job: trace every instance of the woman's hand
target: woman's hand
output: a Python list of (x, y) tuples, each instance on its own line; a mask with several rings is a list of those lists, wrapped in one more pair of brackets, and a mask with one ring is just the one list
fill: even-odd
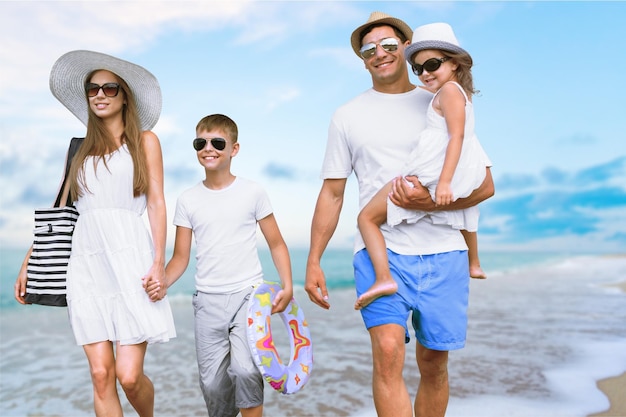
[(14, 295), (16, 300), (21, 304), (30, 304), (25, 301), (26, 290), (27, 280), (27, 269), (26, 265), (22, 265), (17, 277), (14, 287)]
[(161, 265), (153, 265), (148, 272), (142, 279), (143, 287), (150, 299), (154, 302), (161, 300), (167, 295), (167, 282), (165, 274), (165, 268)]
[(32, 245), (27, 252), (17, 277), (16, 281), (14, 285), (14, 296), (17, 301), (21, 304), (30, 304), (32, 303), (27, 303), (25, 299), (27, 283), (27, 273), (28, 261), (31, 255), (33, 249)]

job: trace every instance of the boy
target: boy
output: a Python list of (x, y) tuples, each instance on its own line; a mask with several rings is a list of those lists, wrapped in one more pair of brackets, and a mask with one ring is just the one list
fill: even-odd
[(263, 281), (263, 274), (256, 247), (257, 222), (267, 242), (283, 288), (277, 295), (273, 304), (272, 313), (284, 311), (293, 297), (292, 276), (289, 252), (278, 227), (267, 194), (257, 183), (236, 176), (231, 173), (231, 160), (239, 151), (237, 124), (227, 116), (216, 114), (204, 117), (196, 127), (197, 138), (193, 142), (199, 162), (205, 169), (205, 180), (185, 192), (179, 197), (174, 218), (176, 229), (174, 253), (166, 268), (166, 286), (171, 286), (184, 272), (189, 262), (192, 234), (195, 235), (197, 267), (195, 278), (196, 292), (193, 297), (196, 349), (201, 388), (210, 416), (234, 417), (240, 412), (243, 417), (261, 417), (263, 409), (263, 378), (253, 360), (247, 340), (247, 303), (254, 286)]

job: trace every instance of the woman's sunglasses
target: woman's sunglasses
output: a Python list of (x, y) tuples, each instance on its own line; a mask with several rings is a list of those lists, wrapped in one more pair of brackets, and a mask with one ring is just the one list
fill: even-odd
[(413, 72), (418, 76), (422, 75), (425, 70), (431, 73), (439, 69), (442, 64), (443, 63), (450, 59), (450, 57), (445, 57), (441, 58), (432, 58), (425, 61), (422, 65), (413, 63), (412, 68)]
[[(213, 148), (219, 151), (225, 150), (226, 145), (226, 139), (217, 137), (209, 140)], [(206, 147), (207, 143), (207, 139), (201, 138), (197, 138), (193, 140), (193, 146), (196, 151), (201, 151)]]
[(363, 59), (368, 59), (374, 56), (376, 52), (376, 48), (379, 44), (383, 50), (389, 53), (397, 51), (399, 43), (398, 39), (392, 38), (383, 38), (379, 43), (369, 43), (362, 46), (360, 50), (360, 53)]
[(101, 88), (106, 97), (115, 97), (118, 95), (120, 86), (118, 83), (107, 83), (100, 85), (93, 83), (87, 83), (85, 88), (88, 97), (95, 97), (98, 93)]

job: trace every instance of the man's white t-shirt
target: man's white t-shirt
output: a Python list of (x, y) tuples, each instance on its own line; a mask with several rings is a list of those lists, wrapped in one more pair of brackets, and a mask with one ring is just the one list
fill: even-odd
[(229, 187), (218, 190), (212, 190), (204, 186), (202, 182), (182, 193), (178, 199), (174, 219), (174, 225), (191, 229), (195, 238), (197, 267), (195, 277), (196, 289), (201, 292), (210, 293), (234, 293), (261, 282), (263, 278), (263, 273), (257, 250), (257, 222), (273, 212), (268, 196), (260, 185), (252, 181), (237, 177)]
[[(410, 92), (399, 94), (386, 94), (370, 89), (338, 108), (333, 116), (329, 129), (327, 147), (321, 175), (322, 179), (339, 179), (348, 178), (353, 171), (358, 179), (359, 193), (359, 208), (364, 207), (381, 187), (399, 175), (426, 124), (426, 113), (432, 94), (420, 88), (416, 88)], [(468, 249), (460, 232), (446, 225), (433, 225), (428, 216), (411, 225), (404, 223), (393, 227), (383, 224), (381, 228), (388, 248), (396, 253), (406, 255), (424, 255)], [(357, 231), (354, 248), (355, 253), (365, 247), (361, 235)]]

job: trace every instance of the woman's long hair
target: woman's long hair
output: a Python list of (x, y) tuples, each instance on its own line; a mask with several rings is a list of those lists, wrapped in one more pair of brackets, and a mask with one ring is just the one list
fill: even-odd
[[(102, 158), (108, 170), (105, 156), (116, 150), (115, 140), (109, 132), (101, 118), (95, 115), (88, 103), (88, 122), (86, 135), (84, 140), (73, 159), (68, 176), (70, 183), (70, 194), (72, 201), (76, 201), (82, 194), (81, 187), (88, 191), (88, 187), (85, 181), (84, 168), (85, 161), (89, 156), (93, 156), (94, 168)], [(142, 131), (134, 96), (127, 83), (117, 75), (113, 74), (120, 85), (121, 92), (124, 96), (126, 102), (123, 106), (122, 115), (124, 126), (124, 131), (121, 139), (127, 146), (133, 161), (134, 168), (133, 187), (133, 193), (135, 197), (146, 193), (149, 185), (149, 179), (145, 151), (142, 141)], [(89, 74), (86, 81), (91, 79), (96, 70)], [(85, 98), (88, 102), (89, 98), (85, 92)]]

